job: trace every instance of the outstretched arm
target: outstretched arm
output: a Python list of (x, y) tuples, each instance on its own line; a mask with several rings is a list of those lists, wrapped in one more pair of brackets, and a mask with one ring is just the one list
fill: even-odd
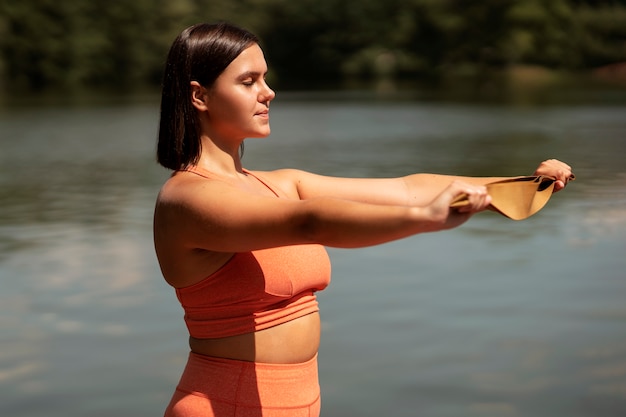
[[(463, 223), (473, 214), (486, 208), (491, 203), (485, 187), (454, 181), (426, 205), (390, 204), (378, 204), (322, 195), (305, 199), (291, 198), (277, 198), (249, 192), (221, 181), (210, 181), (188, 178), (175, 186), (167, 185), (161, 191), (155, 211), (155, 242), (158, 247), (172, 246), (221, 252), (240, 252), (287, 245), (313, 243), (334, 247), (363, 247), (383, 243), (421, 233), (453, 228)], [(450, 202), (460, 194), (468, 195), (469, 205), (457, 210), (450, 209)]]
[[(281, 170), (263, 174), (296, 197), (303, 200), (321, 197), (332, 197), (373, 204), (393, 205), (423, 206), (428, 204), (455, 180), (475, 185), (482, 185), (512, 177), (470, 177), (423, 173), (394, 178), (346, 178), (328, 177), (295, 170)], [(542, 162), (532, 175), (545, 175), (557, 178), (554, 190), (558, 191), (564, 188), (572, 173), (570, 166), (557, 160), (552, 159)]]

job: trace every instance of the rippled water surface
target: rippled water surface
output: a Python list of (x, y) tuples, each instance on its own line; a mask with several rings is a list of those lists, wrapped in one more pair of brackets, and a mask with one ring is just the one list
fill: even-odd
[[(272, 108), (272, 137), (247, 141), (244, 161), (251, 170), (291, 166), (337, 176), (394, 176), (420, 171), (474, 175), (529, 175), (540, 160), (554, 156), (573, 164), (578, 178), (567, 190), (554, 196), (545, 209), (525, 222), (514, 222), (492, 213), (481, 214), (458, 230), (415, 237), (363, 250), (330, 250), (333, 266), (333, 283), (320, 297), (324, 330), (320, 358), (324, 416), (531, 416), (535, 417), (626, 416), (626, 90), (567, 96), (541, 105), (436, 100), (407, 97), (381, 99), (368, 95), (280, 95)], [(160, 276), (151, 242), (151, 217), (155, 195), (168, 173), (154, 163), (158, 101), (150, 99), (82, 105), (6, 105), (0, 111), (0, 416), (161, 416), (186, 360), (186, 331), (176, 297)]]

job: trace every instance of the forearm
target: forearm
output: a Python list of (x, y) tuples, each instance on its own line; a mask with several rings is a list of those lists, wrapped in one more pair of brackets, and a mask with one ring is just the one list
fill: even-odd
[(456, 179), (475, 185), (482, 185), (502, 178), (477, 178), (423, 173), (408, 175), (404, 177), (386, 178), (343, 178), (322, 176), (294, 170), (284, 170), (276, 173), (271, 173), (276, 181), (284, 181), (287, 189), (291, 188), (288, 184), (294, 184), (298, 197), (303, 200), (324, 197), (333, 197), (358, 202), (382, 205), (394, 205), (423, 206), (428, 204)]
[[(451, 180), (442, 190), (425, 204), (380, 205), (322, 197), (304, 201), (305, 213), (305, 234), (314, 242), (336, 247), (359, 247), (379, 244), (421, 233), (449, 229), (461, 225), (473, 214), (486, 209), (491, 200), (485, 187), (473, 185), (463, 181)], [(469, 203), (457, 210), (450, 210), (450, 202), (459, 195), (466, 195)]]
[(419, 173), (406, 176), (401, 178), (405, 184), (407, 196), (407, 204), (421, 206), (429, 203), (454, 181), (457, 180), (476, 185), (485, 185), (492, 182), (514, 177), (472, 177), (424, 173)]
[(309, 241), (332, 247), (351, 248), (371, 246), (407, 237), (419, 233), (443, 229), (444, 223), (438, 225), (436, 220), (429, 216), (429, 211), (426, 207), (398, 205), (379, 205), (332, 198), (321, 197), (304, 201), (304, 213), (303, 229)]

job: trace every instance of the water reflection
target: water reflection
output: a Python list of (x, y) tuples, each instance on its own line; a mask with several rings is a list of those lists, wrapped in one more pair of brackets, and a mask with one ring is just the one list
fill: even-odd
[[(430, 416), (470, 415), (611, 416), (626, 413), (625, 330), (626, 187), (624, 97), (620, 104), (614, 97), (610, 106), (594, 98), (590, 105), (554, 103), (542, 107), (413, 100), (364, 100), (362, 96), (334, 99), (318, 95), (314, 101), (283, 93), (272, 109), (272, 137), (248, 141), (244, 160), (252, 170), (289, 166), (335, 175), (393, 176), (415, 171), (450, 172), (472, 175), (515, 175), (529, 171), (543, 157), (558, 157), (576, 166), (577, 182), (553, 198), (542, 213), (520, 224), (488, 213), (457, 231), (421, 237), (358, 251), (331, 250), (335, 272), (331, 288), (320, 296), (324, 322), (321, 371), (325, 413), (335, 416), (378, 416), (393, 407), (396, 416), (414, 416), (416, 409)], [(60, 108), (28, 107), (3, 110), (0, 120), (0, 415), (34, 416), (158, 415), (162, 412), (185, 362), (185, 332), (181, 311), (170, 288), (161, 279), (151, 243), (151, 214), (156, 191), (168, 174), (153, 162), (158, 103), (150, 102)]]

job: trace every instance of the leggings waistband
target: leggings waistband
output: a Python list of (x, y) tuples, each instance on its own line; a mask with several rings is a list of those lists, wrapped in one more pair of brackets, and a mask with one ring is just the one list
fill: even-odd
[(277, 408), (299, 407), (311, 404), (319, 400), (319, 389), (317, 355), (308, 361), (295, 364), (278, 364), (250, 362), (206, 356), (190, 352), (187, 364), (178, 386), (178, 390), (194, 395), (207, 398), (212, 400), (244, 405)]

